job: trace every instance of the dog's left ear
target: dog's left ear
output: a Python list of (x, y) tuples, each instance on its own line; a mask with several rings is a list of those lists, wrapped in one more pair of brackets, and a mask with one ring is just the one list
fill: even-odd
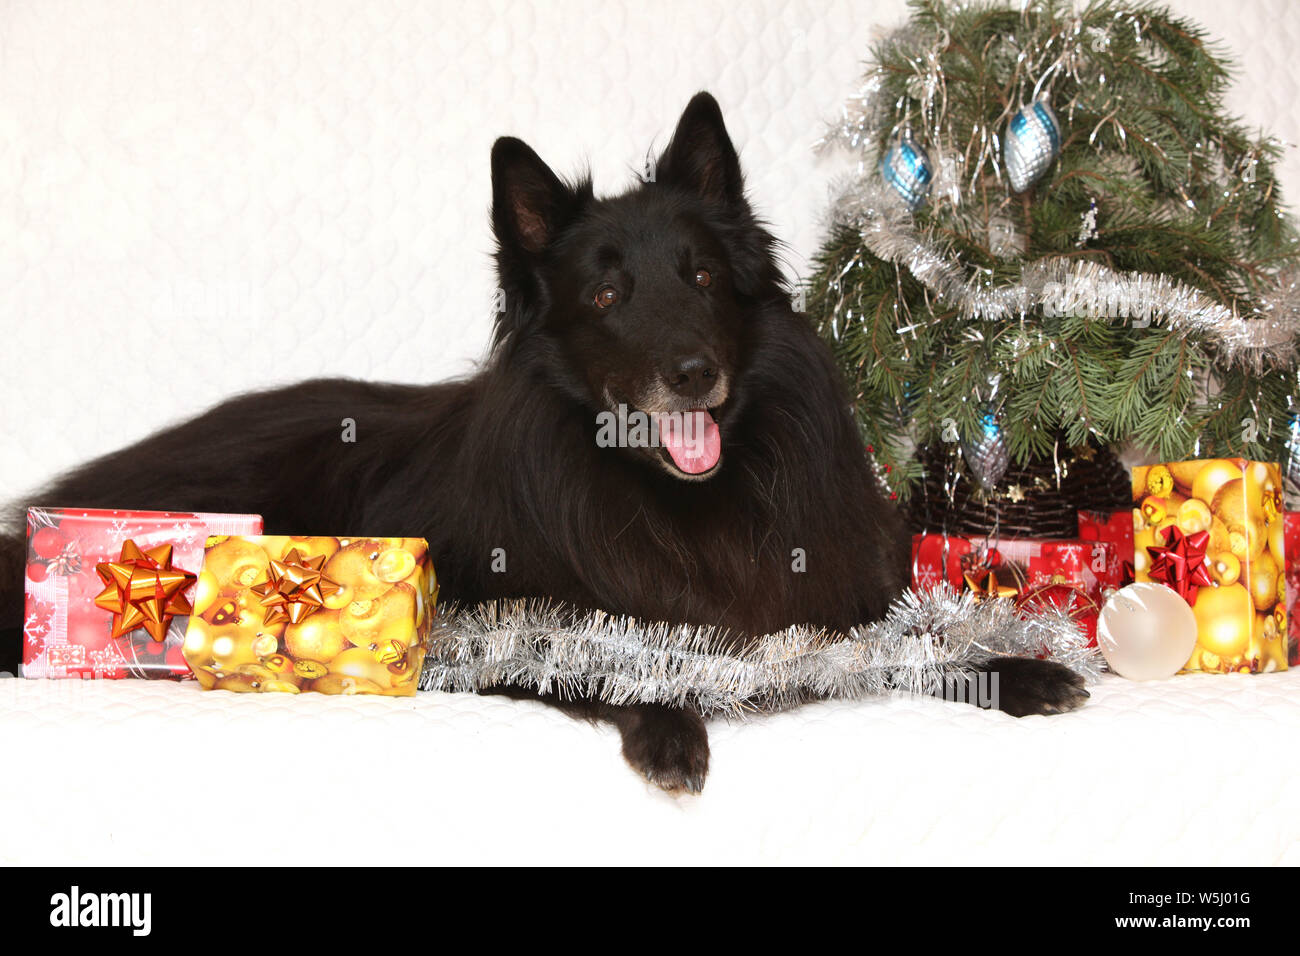
[(688, 189), (706, 202), (725, 207), (744, 205), (744, 184), (737, 153), (727, 132), (719, 105), (708, 92), (700, 92), (693, 97), (683, 112), (669, 145), (659, 160), (657, 175), (660, 181)]

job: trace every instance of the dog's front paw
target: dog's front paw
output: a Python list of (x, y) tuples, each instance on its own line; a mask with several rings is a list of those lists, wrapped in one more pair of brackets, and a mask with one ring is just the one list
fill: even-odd
[(1062, 713), (1079, 708), (1090, 695), (1085, 688), (1082, 676), (1060, 663), (1032, 658), (1000, 657), (991, 660), (981, 669), (989, 674), (993, 705), (1016, 718), (1036, 714), (1051, 714)]
[(701, 717), (693, 711), (656, 706), (637, 706), (619, 722), (623, 742), (622, 752), (629, 764), (650, 782), (669, 792), (685, 792), (697, 794), (702, 790), (708, 769), (709, 753), (707, 730)]

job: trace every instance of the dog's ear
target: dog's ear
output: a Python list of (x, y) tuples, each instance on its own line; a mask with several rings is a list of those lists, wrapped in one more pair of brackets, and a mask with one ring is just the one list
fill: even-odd
[(554, 239), (571, 209), (576, 197), (530, 147), (521, 140), (511, 137), (501, 137), (494, 143), (491, 156), (492, 183), (493, 189), (492, 218), (495, 235), (503, 249), (517, 250), (533, 257), (540, 255)]
[(705, 201), (720, 206), (740, 206), (744, 204), (744, 184), (737, 153), (727, 132), (719, 105), (708, 92), (700, 92), (693, 97), (683, 112), (669, 145), (659, 160), (657, 174), (660, 181), (687, 189)]

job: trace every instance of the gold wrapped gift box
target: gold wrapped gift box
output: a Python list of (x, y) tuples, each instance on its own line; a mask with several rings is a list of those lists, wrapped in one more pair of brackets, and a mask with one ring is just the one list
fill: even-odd
[(245, 692), (414, 695), (427, 647), (438, 587), (424, 538), (236, 536), (209, 538), (195, 590), (194, 609), (182, 648), (186, 659), (203, 688)]
[[(1287, 669), (1285, 579), (1281, 471), (1277, 464), (1234, 459), (1212, 459), (1162, 463), (1132, 469), (1134, 509), (1134, 575), (1137, 582), (1157, 580), (1179, 589), (1191, 605), (1198, 624), (1198, 641), (1185, 671), (1257, 673)], [(1175, 561), (1161, 561), (1161, 549), (1174, 543), (1180, 549)], [(1173, 579), (1182, 576), (1183, 586)]]

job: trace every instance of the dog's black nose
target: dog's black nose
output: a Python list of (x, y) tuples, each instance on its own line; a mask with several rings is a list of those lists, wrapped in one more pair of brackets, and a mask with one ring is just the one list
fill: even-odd
[(716, 363), (704, 356), (694, 356), (677, 362), (666, 377), (669, 385), (676, 393), (689, 398), (699, 398), (707, 394), (713, 389), (717, 379)]

